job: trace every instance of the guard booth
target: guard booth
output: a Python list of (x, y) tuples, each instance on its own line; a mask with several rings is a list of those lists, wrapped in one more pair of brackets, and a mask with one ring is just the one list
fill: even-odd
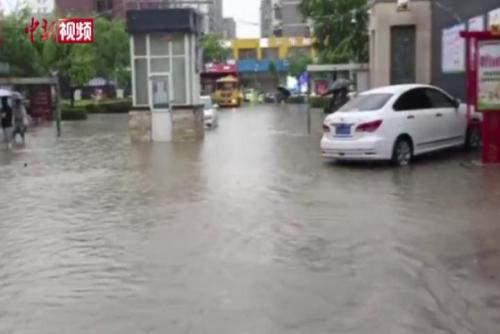
[(496, 26), (489, 32), (477, 32), (467, 31), (461, 32), (461, 36), (466, 39), (466, 44), (467, 54), (466, 58), (467, 66), (466, 70), (467, 76), (467, 104), (468, 105), (467, 116), (469, 121), (474, 108), (483, 115), (482, 132), (483, 144), (481, 158), (483, 164), (500, 164), (500, 26)]
[(203, 118), (203, 107), (200, 103), (200, 73), (202, 69), (199, 37), (201, 30), (201, 17), (196, 11), (190, 8), (169, 8), (160, 9), (128, 10), (126, 14), (127, 22), (127, 31), (130, 35), (130, 46), (132, 70), (132, 85), (133, 107), (129, 114), (129, 130), (132, 142), (167, 142), (190, 141), (202, 139), (204, 135)]

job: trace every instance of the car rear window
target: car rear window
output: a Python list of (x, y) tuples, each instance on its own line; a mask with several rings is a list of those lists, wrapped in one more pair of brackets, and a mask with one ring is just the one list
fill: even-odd
[(344, 112), (370, 111), (377, 110), (383, 107), (389, 100), (393, 95), (391, 94), (363, 94), (358, 96), (351, 100), (338, 110)]

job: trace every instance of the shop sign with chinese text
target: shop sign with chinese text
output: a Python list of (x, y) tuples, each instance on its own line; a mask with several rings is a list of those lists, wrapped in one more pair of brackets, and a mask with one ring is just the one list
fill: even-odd
[(500, 111), (500, 41), (488, 41), (479, 43), (478, 58), (478, 104), (477, 106), (479, 111)]

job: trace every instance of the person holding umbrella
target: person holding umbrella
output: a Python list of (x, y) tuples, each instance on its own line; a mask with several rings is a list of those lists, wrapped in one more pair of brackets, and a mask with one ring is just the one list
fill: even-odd
[(21, 137), (23, 144), (25, 143), (25, 134), (27, 130), (28, 124), (28, 116), (25, 107), (23, 103), (23, 96), (17, 92), (12, 93), (13, 107), (13, 121), (14, 129), (12, 135), (14, 142), (18, 133)]
[(336, 111), (349, 101), (349, 87), (352, 83), (350, 81), (344, 78), (340, 78), (333, 83), (329, 90), (322, 95), (324, 97), (329, 95), (333, 95), (328, 106), (324, 111), (325, 114), (335, 113)]
[(0, 106), (0, 113), (1, 125), (3, 132), (4, 141), (7, 149), (11, 149), (12, 145), (13, 120), (13, 113), (11, 108), (8, 102), (8, 96), (2, 96)]

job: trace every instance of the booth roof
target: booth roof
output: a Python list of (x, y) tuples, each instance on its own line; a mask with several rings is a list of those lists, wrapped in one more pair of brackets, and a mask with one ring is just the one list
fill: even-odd
[(155, 32), (179, 32), (193, 34), (197, 34), (201, 32), (201, 17), (193, 8), (171, 8), (167, 9), (155, 9), (133, 10), (128, 10), (126, 13), (126, 31), (132, 34)]

